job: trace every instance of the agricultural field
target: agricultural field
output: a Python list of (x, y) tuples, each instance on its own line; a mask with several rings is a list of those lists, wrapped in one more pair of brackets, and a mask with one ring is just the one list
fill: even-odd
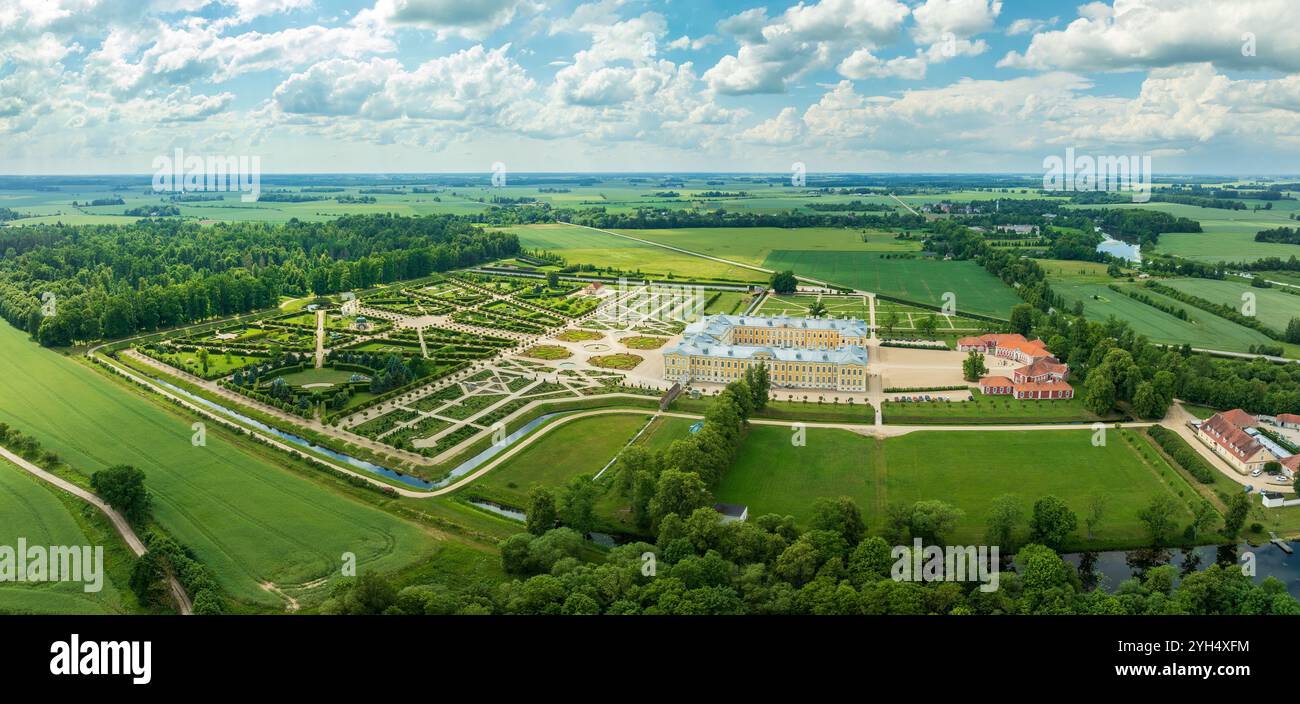
[[(1167, 212), (1177, 217), (1186, 217), (1200, 222), (1203, 233), (1163, 233), (1153, 251), (1205, 262), (1248, 262), (1269, 257), (1277, 257), (1284, 260), (1300, 252), (1300, 247), (1286, 244), (1254, 242), (1254, 235), (1261, 230), (1296, 226), (1296, 221), (1288, 218), (1296, 202), (1276, 201), (1272, 211), (1231, 210), (1170, 203), (1120, 204), (1107, 207), (1152, 209)], [(1260, 201), (1243, 201), (1251, 205)]]
[(766, 282), (770, 276), (763, 272), (725, 264), (618, 237), (587, 228), (560, 224), (514, 226), (506, 229), (518, 235), (521, 245), (528, 249), (544, 250), (562, 256), (570, 264), (591, 264), (601, 270), (614, 269), (622, 272), (663, 275), (671, 274), (677, 279), (692, 279)]
[(920, 241), (895, 239), (896, 232), (845, 228), (812, 227), (802, 228), (753, 227), (749, 228), (701, 228), (617, 230), (623, 234), (699, 253), (758, 266), (762, 264), (774, 250), (795, 250), (809, 252), (911, 252), (920, 250)]
[(1085, 314), (1089, 319), (1104, 322), (1110, 315), (1129, 323), (1135, 331), (1148, 337), (1154, 342), (1179, 345), (1186, 344), (1199, 348), (1247, 352), (1251, 345), (1277, 344), (1258, 331), (1241, 326), (1208, 312), (1143, 289), (1136, 289), (1156, 300), (1185, 308), (1190, 318), (1184, 321), (1165, 312), (1112, 290), (1104, 283), (1053, 284), (1053, 289), (1064, 297), (1069, 305), (1082, 300)]
[(158, 523), (213, 571), (221, 587), (235, 599), (265, 607), (283, 607), (283, 601), (260, 586), (269, 581), (287, 589), (337, 574), (339, 554), (355, 552), (359, 563), (376, 570), (394, 570), (421, 558), (435, 543), (424, 530), (278, 465), (252, 446), (233, 441), (210, 429), (203, 448), (191, 445), (192, 418), (150, 401), (87, 367), (36, 345), (8, 325), (0, 325), (0, 355), (24, 372), (0, 376), (0, 420), (31, 435), (85, 475), (115, 464), (130, 464), (142, 470), (154, 498), (154, 514)]
[(944, 292), (955, 293), (957, 314), (966, 312), (1006, 319), (1011, 308), (1021, 302), (1014, 291), (973, 261), (945, 261), (918, 256), (908, 258), (871, 252), (819, 252), (788, 250), (773, 250), (762, 266), (775, 270), (792, 270), (799, 275), (933, 306), (942, 306)]
[(1250, 294), (1255, 298), (1255, 315), (1259, 321), (1279, 332), (1284, 332), (1292, 318), (1300, 318), (1300, 296), (1277, 288), (1256, 288), (1238, 281), (1203, 279), (1164, 279), (1160, 283), (1185, 293), (1240, 310), (1244, 307), (1243, 295)]
[[(89, 537), (71, 511), (82, 512), (82, 522), (102, 514), (74, 497), (57, 495), (55, 490), (6, 460), (0, 459), (0, 545), (16, 550), (20, 537), (29, 546), (104, 546), (104, 572), (100, 591), (87, 593), (83, 582), (0, 583), (0, 613), (102, 614), (130, 612), (127, 603), (135, 601), (125, 584), (116, 583), (112, 577), (130, 573), (126, 566), (114, 564), (131, 553), (116, 534)], [(108, 526), (107, 519), (102, 519), (102, 525)]]
[(1133, 547), (1144, 543), (1145, 535), (1136, 513), (1156, 495), (1167, 494), (1180, 500), (1179, 523), (1185, 525), (1192, 517), (1185, 503), (1192, 489), (1147, 448), (1145, 457), (1139, 449), (1144, 441), (1129, 431), (1114, 431), (1104, 448), (1091, 445), (1091, 431), (973, 432), (917, 432), (883, 440), (834, 429), (808, 428), (805, 447), (792, 446), (788, 427), (752, 426), (734, 465), (728, 470), (715, 494), (719, 501), (748, 505), (751, 517), (771, 513), (794, 516), (804, 526), (810, 521), (813, 502), (820, 497), (849, 496), (860, 506), (872, 532), (883, 530), (886, 506), (928, 499), (940, 499), (966, 512), (949, 538), (954, 544), (979, 544), (983, 540), (989, 505), (994, 498), (1008, 493), (1020, 497), (1027, 516), (1035, 500), (1049, 494), (1060, 497), (1081, 517), (1092, 494), (1105, 494), (1110, 502), (1089, 546), (1080, 527), (1071, 543), (1076, 547)]

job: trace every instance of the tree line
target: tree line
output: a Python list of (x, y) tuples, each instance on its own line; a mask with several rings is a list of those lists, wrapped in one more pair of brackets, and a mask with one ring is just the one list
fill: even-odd
[(46, 347), (108, 339), (267, 308), (278, 304), (280, 296), (322, 295), (410, 279), (516, 254), (520, 248), (515, 234), (482, 230), (453, 216), (404, 217), (391, 215), (355, 215), (328, 222), (220, 223), (208, 226), (174, 221), (150, 220), (128, 225), (48, 225), (0, 230), (0, 317), (31, 334)]

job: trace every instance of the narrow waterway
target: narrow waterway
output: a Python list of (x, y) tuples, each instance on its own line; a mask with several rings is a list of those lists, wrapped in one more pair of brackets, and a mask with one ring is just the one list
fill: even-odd
[[(1209, 546), (1155, 550), (1113, 551), (1065, 554), (1061, 557), (1078, 568), (1087, 588), (1097, 586), (1111, 593), (1125, 580), (1131, 577), (1139, 577), (1151, 568), (1168, 564), (1177, 568), (1181, 576), (1207, 568), (1214, 564), (1239, 568), (1249, 561), (1244, 556), (1253, 555), (1254, 579), (1257, 583), (1271, 576), (1283, 582), (1291, 595), (1300, 600), (1300, 554), (1288, 554), (1275, 545), (1266, 542), (1263, 546), (1253, 547), (1247, 544), (1223, 546)], [(1088, 574), (1094, 575), (1096, 580), (1089, 580)], [(1291, 543), (1293, 550), (1298, 544)]]
[(387, 468), (362, 459), (321, 446), (303, 437), (286, 432), (249, 417), (223, 405), (158, 378), (150, 375), (150, 379), (172, 392), (203, 405), (237, 421), (323, 455), (357, 469), (373, 474), (386, 477), (410, 486), (422, 489), (434, 489), (446, 486), (490, 460), (518, 440), (559, 413), (545, 414), (529, 422), (506, 437), (503, 443), (494, 443), (484, 450), (463, 462), (449, 472), (447, 476), (436, 482), (432, 482)]

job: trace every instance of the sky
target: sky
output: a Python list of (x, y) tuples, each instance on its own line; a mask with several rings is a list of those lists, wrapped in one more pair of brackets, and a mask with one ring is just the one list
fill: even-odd
[(1155, 173), (1300, 174), (1300, 4), (1298, 0), (1115, 0), (1082, 4), (1052, 0), (827, 0), (796, 2), (645, 0), (361, 0), (0, 0), (0, 174), (150, 173), (159, 155), (257, 155), (264, 173), (365, 172), (488, 172), (496, 162), (518, 172), (739, 171), (786, 172), (798, 161), (810, 172), (1041, 172), (1044, 158), (1073, 150), (1098, 156), (1151, 155)]

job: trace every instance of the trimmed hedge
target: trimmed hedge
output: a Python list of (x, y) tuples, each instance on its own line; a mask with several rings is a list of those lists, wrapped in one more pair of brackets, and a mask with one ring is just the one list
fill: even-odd
[(1201, 483), (1206, 484), (1213, 484), (1216, 470), (1180, 436), (1176, 433), (1161, 426), (1150, 426), (1145, 432), (1172, 458), (1185, 470)]

